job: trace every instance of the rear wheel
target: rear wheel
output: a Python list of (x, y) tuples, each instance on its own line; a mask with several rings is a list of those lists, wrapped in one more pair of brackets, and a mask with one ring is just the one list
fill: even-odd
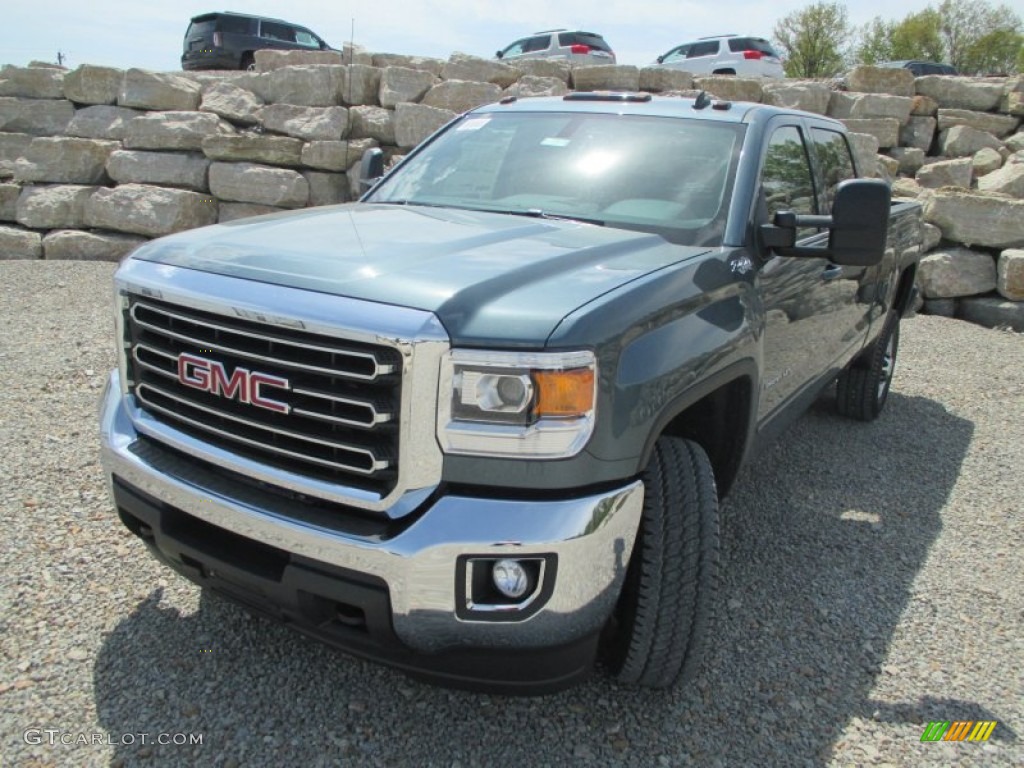
[(717, 589), (719, 550), (718, 500), (711, 464), (704, 450), (692, 441), (670, 437), (659, 438), (650, 462), (643, 475), (645, 498), (640, 528), (621, 595), (605, 639), (606, 660), (613, 675), (621, 682), (659, 688), (690, 680), (699, 666)]
[(256, 67), (253, 53), (247, 52), (242, 55), (240, 62), (240, 69), (247, 71), (255, 71)]
[(837, 384), (837, 409), (841, 415), (863, 421), (872, 421), (881, 413), (888, 396), (895, 367), (899, 341), (899, 313), (890, 309), (880, 335), (872, 345), (840, 374)]

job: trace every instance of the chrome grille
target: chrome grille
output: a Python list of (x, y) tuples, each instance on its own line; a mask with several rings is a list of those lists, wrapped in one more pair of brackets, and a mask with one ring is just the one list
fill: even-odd
[[(401, 398), (401, 356), (396, 349), (208, 312), (139, 296), (130, 296), (125, 316), (129, 354), (129, 387), (139, 406), (150, 415), (205, 442), (288, 471), (385, 495), (395, 487), (399, 469), (399, 417)], [(271, 382), (267, 390), (251, 389), (249, 377)]]

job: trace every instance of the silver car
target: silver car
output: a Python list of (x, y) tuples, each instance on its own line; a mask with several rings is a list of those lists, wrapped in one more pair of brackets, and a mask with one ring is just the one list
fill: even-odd
[(697, 75), (721, 74), (754, 77), (785, 78), (782, 59), (767, 40), (757, 37), (733, 35), (722, 35), (703, 38), (677, 46), (657, 58), (653, 66), (684, 71)]
[(602, 36), (591, 32), (558, 29), (538, 32), (518, 40), (496, 53), (496, 58), (510, 62), (521, 59), (546, 58), (562, 59), (576, 65), (615, 64), (616, 60), (614, 52)]

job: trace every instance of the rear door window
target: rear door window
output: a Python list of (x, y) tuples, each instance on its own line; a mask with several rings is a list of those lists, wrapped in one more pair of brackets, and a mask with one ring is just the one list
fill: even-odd
[(286, 25), (274, 22), (265, 21), (261, 23), (260, 36), (262, 38), (279, 41), (295, 43), (295, 34), (293, 29)]
[(686, 58), (695, 58), (714, 55), (718, 53), (719, 47), (718, 41), (702, 41), (693, 43), (686, 55)]
[(812, 128), (811, 135), (823, 178), (827, 209), (831, 210), (836, 188), (840, 182), (856, 177), (852, 155), (844, 135), (839, 132), (816, 128)]

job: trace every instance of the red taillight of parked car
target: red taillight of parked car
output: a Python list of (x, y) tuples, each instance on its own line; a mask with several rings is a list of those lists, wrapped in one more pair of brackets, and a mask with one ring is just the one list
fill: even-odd
[(744, 59), (751, 60), (758, 60), (762, 59), (765, 55), (762, 51), (754, 50), (744, 50), (743, 55)]
[(589, 54), (592, 50), (591, 46), (584, 44), (572, 44), (570, 47), (570, 52), (574, 54)]
[(222, 44), (222, 33), (219, 31), (215, 31), (213, 34), (213, 47), (220, 47)]

